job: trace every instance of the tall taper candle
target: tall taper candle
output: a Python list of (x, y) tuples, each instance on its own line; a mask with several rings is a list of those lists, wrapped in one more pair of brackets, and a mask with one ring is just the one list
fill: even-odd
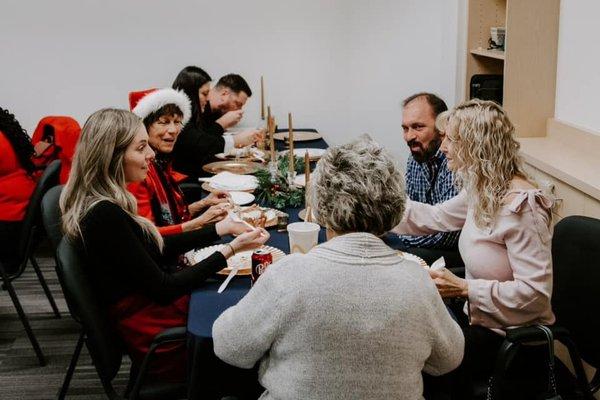
[(288, 125), (289, 133), (288, 137), (289, 143), (289, 172), (293, 173), (295, 171), (294, 166), (294, 139), (293, 134), (292, 117), (291, 113), (288, 113)]
[(264, 80), (262, 75), (261, 78), (261, 120), (265, 120), (265, 105), (264, 86)]
[(274, 138), (274, 131), (275, 131), (274, 127), (275, 123), (274, 117), (270, 117), (269, 119), (270, 125), (269, 133), (270, 141), (271, 159), (274, 163), (276, 160), (276, 154)]
[(304, 156), (305, 168), (305, 187), (308, 187), (308, 185), (310, 177), (310, 159), (308, 150), (307, 149)]

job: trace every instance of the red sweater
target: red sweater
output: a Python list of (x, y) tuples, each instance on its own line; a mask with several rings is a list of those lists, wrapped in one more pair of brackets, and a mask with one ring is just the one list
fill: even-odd
[(36, 183), (21, 166), (14, 150), (11, 144), (3, 132), (0, 131), (0, 221), (20, 221), (24, 218), (31, 195), (35, 188)]

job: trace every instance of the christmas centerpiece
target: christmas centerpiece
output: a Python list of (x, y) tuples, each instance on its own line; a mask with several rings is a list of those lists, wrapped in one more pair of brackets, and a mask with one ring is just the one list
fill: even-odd
[[(265, 206), (272, 207), (281, 210), (287, 207), (299, 207), (303, 205), (304, 201), (305, 192), (304, 188), (293, 184), (293, 180), (289, 180), (290, 173), (290, 156), (287, 154), (275, 161), (276, 168), (270, 166), (269, 170), (260, 170), (255, 173), (258, 180), (258, 187), (255, 192), (257, 201)], [(295, 172), (303, 172), (304, 168), (304, 160), (300, 157), (294, 157), (293, 166)]]
[[(289, 143), (289, 152), (283, 156), (278, 158), (275, 148), (273, 137), (274, 131), (274, 122), (269, 114), (268, 122), (268, 131), (270, 138), (270, 161), (268, 170), (260, 170), (255, 174), (258, 180), (258, 187), (256, 191), (256, 200), (266, 206), (282, 210), (287, 207), (299, 207), (303, 205), (305, 197), (305, 192), (304, 188), (294, 184), (295, 174), (305, 171), (305, 165), (308, 159), (294, 156), (294, 140), (291, 114), (288, 115)], [(309, 164), (306, 165), (309, 169)]]

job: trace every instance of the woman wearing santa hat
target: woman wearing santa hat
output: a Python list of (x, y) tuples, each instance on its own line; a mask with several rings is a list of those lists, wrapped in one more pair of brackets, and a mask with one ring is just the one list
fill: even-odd
[[(163, 236), (201, 228), (207, 224), (221, 220), (227, 214), (228, 196), (226, 192), (217, 192), (189, 205), (185, 204), (183, 195), (173, 175), (172, 166), (172, 151), (183, 126), (188, 122), (191, 116), (191, 106), (189, 98), (182, 92), (170, 88), (152, 89), (130, 93), (129, 98), (131, 111), (142, 119), (148, 133), (150, 147), (155, 151), (155, 159), (150, 163), (147, 178), (140, 182), (128, 185), (128, 190), (133, 193), (137, 200), (138, 206), (138, 213), (154, 222)], [(209, 209), (199, 216), (200, 211), (207, 208)]]

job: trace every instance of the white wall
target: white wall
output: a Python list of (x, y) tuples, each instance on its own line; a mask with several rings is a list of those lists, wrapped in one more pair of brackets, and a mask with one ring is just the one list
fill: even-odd
[(598, 50), (599, 39), (598, 20), (600, 13), (600, 2), (596, 0), (561, 0), (557, 71), (557, 86), (555, 115), (557, 119), (590, 130), (600, 136), (600, 54)]
[(445, 0), (332, 0), (178, 1), (64, 1), (40, 2), (4, 0), (0, 28), (0, 104), (14, 112), (25, 128), (31, 131), (42, 116), (54, 114), (72, 115), (82, 123), (91, 112), (106, 106), (127, 107), (128, 91), (170, 85), (180, 68), (190, 64), (204, 67), (215, 80), (224, 73), (237, 72), (247, 78), (255, 93), (247, 107), (245, 125), (255, 125), (259, 116), (259, 78), (264, 74), (268, 104), (272, 105), (280, 125), (287, 126), (287, 111), (293, 112), (296, 127), (315, 127), (325, 134), (331, 144), (341, 143), (368, 131), (402, 161), (407, 153), (401, 135), (400, 100), (416, 91), (427, 90), (438, 93), (452, 104), (457, 96), (456, 71), (458, 2)]

